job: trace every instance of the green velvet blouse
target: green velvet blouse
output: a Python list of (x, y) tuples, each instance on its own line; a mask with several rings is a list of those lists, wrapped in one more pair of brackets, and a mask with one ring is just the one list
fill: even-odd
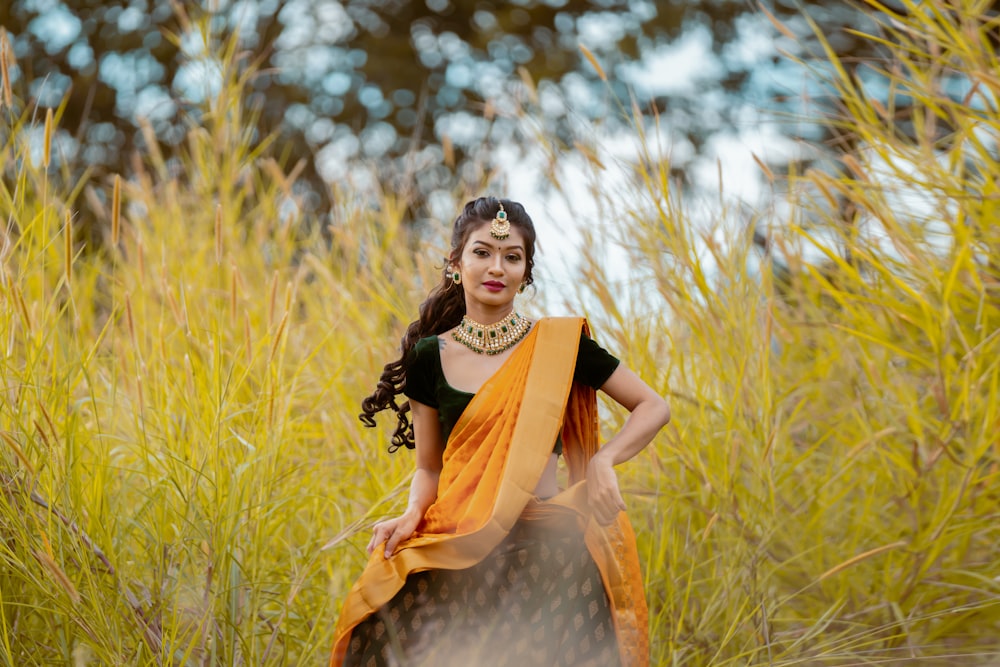
[[(419, 339), (406, 360), (406, 381), (402, 392), (409, 398), (436, 409), (441, 426), (443, 439), (446, 443), (451, 431), (474, 394), (456, 389), (447, 383), (441, 366), (438, 336), (431, 336)], [(582, 332), (574, 372), (574, 381), (598, 389), (604, 384), (621, 362)], [(557, 438), (553, 452), (561, 455), (562, 444)]]

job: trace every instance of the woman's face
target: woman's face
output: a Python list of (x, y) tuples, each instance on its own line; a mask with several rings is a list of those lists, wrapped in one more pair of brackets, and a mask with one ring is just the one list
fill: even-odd
[(490, 233), (490, 225), (487, 221), (471, 232), (462, 251), (458, 266), (462, 279), (462, 286), (465, 292), (467, 306), (472, 299), (492, 308), (512, 303), (525, 276), (527, 265), (524, 237), (520, 229), (512, 224), (508, 238), (501, 240), (495, 239)]

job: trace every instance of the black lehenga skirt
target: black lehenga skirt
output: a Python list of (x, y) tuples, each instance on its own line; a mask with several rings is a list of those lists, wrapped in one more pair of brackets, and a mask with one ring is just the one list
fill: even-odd
[(610, 605), (598, 569), (584, 543), (583, 535), (574, 524), (570, 530), (566, 521), (521, 519), (507, 536), (484, 560), (465, 570), (438, 569), (411, 574), (400, 591), (388, 603), (353, 629), (344, 666), (348, 667), (504, 667), (616, 667), (620, 662)]

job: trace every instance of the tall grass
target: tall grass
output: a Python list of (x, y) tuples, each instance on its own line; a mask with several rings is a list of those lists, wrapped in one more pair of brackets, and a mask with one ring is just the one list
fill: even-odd
[[(655, 664), (856, 664), (942, 660), (976, 662), (1000, 657), (1000, 514), (996, 482), (1000, 464), (1000, 231), (996, 223), (998, 157), (996, 22), (985, 3), (903, 2), (908, 13), (892, 16), (872, 1), (878, 32), (862, 36), (884, 46), (884, 60), (847, 67), (828, 49), (803, 65), (823, 74), (840, 111), (827, 120), (853, 150), (828, 155), (810, 170), (778, 179), (765, 165), (761, 170), (784, 200), (749, 217), (726, 210), (710, 224), (671, 187), (670, 165), (641, 130), (657, 123), (635, 111), (639, 159), (616, 166), (634, 174), (630, 191), (594, 189), (602, 214), (614, 216), (584, 247), (599, 247), (597, 234), (623, 248), (636, 279), (609, 288), (601, 255), (588, 255), (585, 270), (598, 331), (615, 338), (631, 364), (673, 398), (676, 420), (643, 464), (627, 469), (644, 551), (653, 621)], [(880, 77), (889, 86), (888, 106), (861, 83)], [(615, 158), (600, 154), (589, 162), (596, 183)]]
[[(1000, 649), (1000, 569), (997, 477), (1000, 461), (1000, 358), (996, 210), (997, 71), (985, 6), (913, 3), (911, 17), (883, 23), (892, 100), (914, 100), (909, 111), (877, 102), (827, 53), (845, 112), (831, 122), (858, 139), (841, 172), (813, 170), (774, 182), (788, 204), (756, 215), (771, 236), (770, 254), (760, 256), (744, 222), (724, 217), (714, 228), (699, 224), (669, 179), (669, 165), (636, 117), (638, 161), (619, 165), (634, 175), (627, 193), (597, 188), (615, 158), (591, 160), (605, 243), (617, 243), (634, 268), (634, 283), (610, 288), (604, 255), (586, 255), (572, 308), (587, 310), (602, 341), (673, 401), (675, 421), (640, 458), (622, 469), (645, 565), (655, 665), (854, 664), (954, 657), (972, 662)], [(9, 94), (4, 103), (0, 328), (0, 654), (6, 664), (323, 664), (339, 602), (362, 565), (367, 528), (375, 517), (398, 510), (413, 457), (385, 452), (389, 428), (362, 430), (355, 414), (437, 272), (445, 228), (424, 241), (405, 222), (406, 201), (343, 191), (324, 225), (298, 214), (294, 177), (257, 138), (240, 101), (247, 74), (232, 40), (219, 49), (225, 84), (189, 137), (181, 172), (153, 151), (129, 173), (105, 182), (70, 182), (52, 155), (60, 110), (41, 120)], [(961, 105), (941, 92), (944, 73), (960, 74), (974, 85)], [(934, 205), (918, 210), (898, 203), (903, 188), (916, 188)], [(104, 209), (101, 221), (80, 220), (80, 196)], [(603, 426), (612, 431), (624, 416), (609, 408)], [(84, 221), (99, 229), (100, 244), (81, 232)]]
[[(14, 177), (0, 192), (5, 217), (2, 315), (2, 503), (0, 507), (0, 653), (8, 664), (306, 664), (319, 662), (329, 649), (334, 609), (360, 557), (358, 544), (345, 542), (325, 553), (320, 548), (338, 533), (350, 534), (405, 475), (405, 460), (384, 458), (383, 433), (363, 432), (356, 418), (358, 401), (374, 384), (374, 371), (387, 356), (433, 263), (415, 252), (402, 227), (402, 207), (387, 196), (374, 204), (343, 193), (327, 227), (305, 225), (295, 211), (294, 180), (252, 140), (253, 129), (239, 115), (240, 68), (230, 52), (227, 86), (188, 138), (182, 179), (169, 177), (171, 169), (155, 152), (131, 174), (106, 183), (62, 183), (59, 174), (32, 160), (30, 116), (12, 117), (0, 168)], [(85, 247), (74, 235), (74, 197), (84, 190), (105, 209), (100, 245)]]

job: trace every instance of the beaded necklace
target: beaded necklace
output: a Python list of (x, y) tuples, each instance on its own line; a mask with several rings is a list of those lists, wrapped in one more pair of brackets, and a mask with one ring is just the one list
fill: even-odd
[(452, 333), (453, 339), (479, 354), (496, 355), (508, 350), (522, 339), (529, 330), (531, 325), (529, 320), (512, 311), (509, 315), (494, 324), (486, 325), (475, 322), (464, 315), (460, 324)]

